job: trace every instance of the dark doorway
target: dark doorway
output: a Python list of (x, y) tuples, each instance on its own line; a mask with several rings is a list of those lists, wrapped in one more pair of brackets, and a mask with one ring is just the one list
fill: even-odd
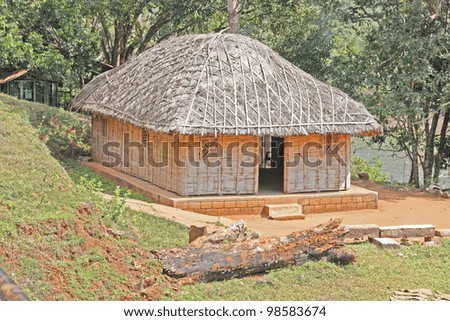
[(284, 172), (284, 140), (282, 137), (270, 136), (270, 149), (266, 148), (265, 152), (263, 153), (264, 158), (261, 164), (259, 171), (259, 194), (266, 194), (281, 193), (283, 192)]

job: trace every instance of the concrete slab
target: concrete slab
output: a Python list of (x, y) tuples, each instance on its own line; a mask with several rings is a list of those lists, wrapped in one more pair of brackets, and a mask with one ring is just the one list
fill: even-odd
[(374, 224), (363, 224), (359, 225), (345, 225), (345, 227), (349, 229), (349, 233), (346, 236), (346, 238), (359, 238), (368, 237), (375, 238), (379, 237), (380, 230), (378, 225)]
[(410, 225), (390, 226), (380, 227), (380, 238), (392, 238), (415, 237), (435, 237), (435, 226), (428, 224), (424, 224), (422, 225)]
[(394, 249), (399, 248), (401, 247), (400, 243), (393, 239), (389, 238), (372, 238), (370, 239), (371, 243), (372, 243), (382, 248), (387, 249)]
[(302, 212), (302, 206), (298, 204), (273, 204), (269, 205), (265, 205), (263, 209), (262, 215), (270, 219), (277, 220), (292, 220), (305, 219), (305, 215)]
[(435, 231), (435, 236), (444, 237), (450, 237), (450, 229), (439, 229)]

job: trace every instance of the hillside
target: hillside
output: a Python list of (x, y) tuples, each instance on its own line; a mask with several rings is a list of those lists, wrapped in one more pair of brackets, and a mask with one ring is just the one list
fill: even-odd
[[(159, 274), (158, 263), (149, 258), (148, 251), (158, 247), (169, 247), (184, 244), (187, 240), (186, 230), (180, 225), (144, 214), (128, 211), (120, 204), (121, 198), (116, 196), (116, 204), (105, 203), (95, 193), (99, 188), (98, 181), (85, 179), (84, 183), (73, 182), (67, 172), (52, 155), (63, 158), (88, 152), (85, 137), (89, 136), (85, 117), (46, 106), (19, 101), (0, 94), (0, 266), (8, 272), (33, 300), (102, 300), (157, 299), (170, 283)], [(125, 237), (119, 238), (108, 232), (110, 228), (126, 231)]]

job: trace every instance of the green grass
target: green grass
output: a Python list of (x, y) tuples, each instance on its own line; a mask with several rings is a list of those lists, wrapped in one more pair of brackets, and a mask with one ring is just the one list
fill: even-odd
[(127, 210), (118, 218), (118, 227), (131, 232), (139, 242), (140, 245), (148, 249), (167, 248), (177, 247), (186, 245), (188, 242), (188, 231), (186, 227), (168, 220), (154, 216), (149, 215), (145, 213)]
[[(75, 158), (86, 152), (88, 127), (84, 127), (87, 122), (87, 117), (43, 105), (27, 103), (0, 94), (0, 264), (32, 299), (75, 300), (106, 300), (139, 299), (141, 289), (139, 283), (150, 275), (158, 281), (157, 286), (163, 289), (168, 286), (166, 278), (161, 276), (159, 265), (147, 255), (151, 249), (186, 245), (188, 238), (187, 229), (176, 223), (146, 214), (131, 211), (100, 200), (97, 195), (82, 189), (74, 180), (85, 174), (90, 179), (103, 180), (107, 192), (116, 187), (76, 164)], [(107, 228), (122, 229), (134, 238), (116, 239), (107, 232)], [(92, 211), (84, 215), (77, 209), (85, 202)], [(137, 270), (128, 261), (131, 256), (141, 268)], [(103, 210), (118, 211), (113, 221), (111, 213)], [(70, 176), (62, 165), (69, 168)]]
[[(66, 158), (61, 160), (61, 165), (64, 167), (68, 174), (74, 182), (80, 182), (81, 177), (85, 177), (90, 180), (94, 179), (102, 184), (103, 192), (109, 194), (113, 194), (116, 186), (113, 182), (102, 176), (94, 172), (89, 168), (80, 164), (79, 162), (72, 158)], [(129, 189), (125, 187), (121, 189), (125, 192), (129, 192), (129, 198), (143, 201), (150, 202), (145, 196), (141, 194)]]
[(395, 290), (406, 289), (426, 288), (450, 294), (450, 241), (446, 240), (441, 247), (431, 248), (420, 246), (405, 247), (398, 250), (382, 250), (370, 244), (352, 246), (357, 252), (358, 256), (357, 263), (353, 265), (341, 266), (326, 262), (308, 263), (298, 267), (290, 267), (273, 271), (256, 278), (248, 278), (208, 283), (201, 283), (181, 287), (180, 291), (171, 293), (166, 299), (187, 300), (389, 300)]
[(15, 225), (52, 219), (69, 218), (73, 216), (73, 210), (76, 206), (78, 200), (75, 191), (75, 186), (65, 171), (51, 155), (46, 146), (36, 137), (35, 132), (24, 117), (23, 113), (14, 111), (14, 107), (4, 104), (0, 101), (0, 219), (0, 239), (4, 240), (15, 233)]

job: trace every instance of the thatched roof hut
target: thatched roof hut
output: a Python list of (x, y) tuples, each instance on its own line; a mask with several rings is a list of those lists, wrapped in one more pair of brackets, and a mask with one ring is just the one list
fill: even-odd
[[(238, 34), (219, 33), (203, 35), (191, 35), (173, 38), (156, 45), (129, 62), (113, 70), (101, 74), (84, 87), (72, 103), (72, 108), (93, 114), (93, 159), (182, 195), (229, 194), (257, 194), (264, 183), (275, 186), (274, 180), (281, 179), (280, 188), (286, 193), (348, 189), (350, 185), (350, 134), (372, 135), (381, 131), (381, 126), (362, 104), (353, 100), (345, 93), (318, 80), (287, 61), (267, 46), (255, 40)], [(190, 161), (180, 166), (177, 157), (186, 160), (190, 157), (186, 151), (182, 151), (180, 142), (198, 142), (195, 154), (197, 161), (211, 159), (224, 161), (217, 167), (207, 161), (194, 166)], [(131, 140), (125, 133), (130, 133), (132, 140), (140, 142), (150, 153), (144, 166), (140, 156), (132, 153), (128, 162), (127, 145)], [(120, 151), (113, 153), (126, 159), (120, 162), (108, 162), (112, 154), (105, 144), (112, 141), (121, 143)], [(286, 147), (278, 153), (271, 147), (273, 142), (284, 143)], [(274, 175), (260, 176), (268, 171), (267, 167), (278, 167)], [(166, 142), (176, 150), (168, 151), (157, 144)], [(166, 160), (168, 166), (154, 166), (156, 159)], [(248, 159), (251, 154), (260, 156), (249, 166)], [(319, 160), (309, 162), (309, 156)], [(235, 145), (240, 148), (237, 153), (234, 149)], [(245, 159), (247, 166), (240, 166)]]
[(350, 134), (361, 134), (381, 131), (381, 126), (362, 104), (353, 100), (345, 93), (318, 80), (287, 61), (266, 45), (245, 36), (237, 34), (218, 33), (203, 35), (191, 35), (173, 38), (154, 46), (130, 62), (97, 77), (84, 88), (72, 103), (73, 108), (112, 117), (137, 126), (164, 133), (176, 132), (184, 134), (264, 135), (286, 136), (333, 133)]

